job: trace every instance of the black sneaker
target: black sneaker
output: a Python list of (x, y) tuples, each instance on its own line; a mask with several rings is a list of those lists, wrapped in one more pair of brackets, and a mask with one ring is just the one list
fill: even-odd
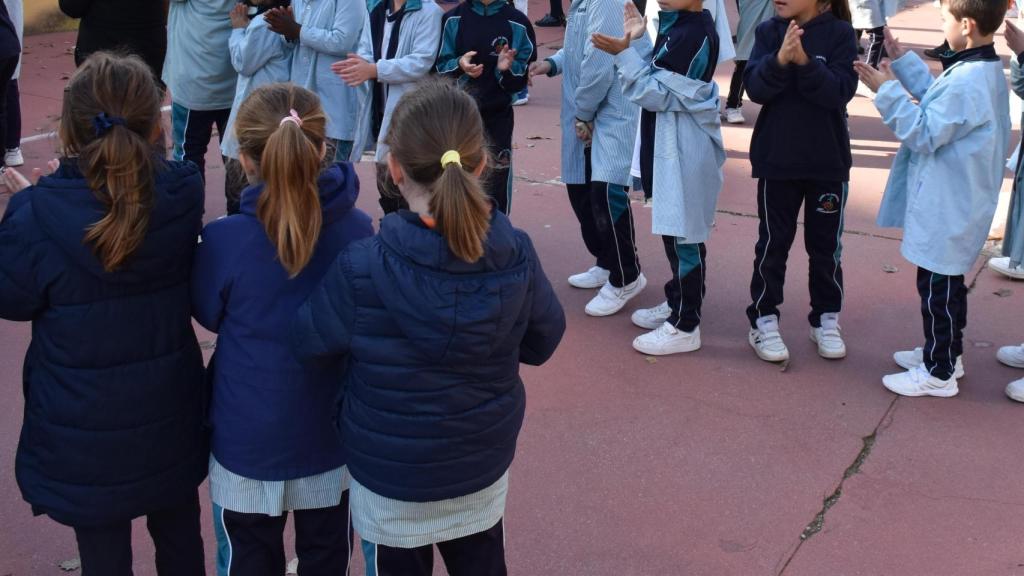
[(543, 18), (535, 22), (534, 25), (538, 27), (564, 27), (566, 24), (566, 19), (562, 16), (554, 16), (550, 14), (546, 14)]
[(924, 50), (923, 54), (930, 59), (939, 60), (950, 52), (950, 48), (948, 42), (944, 41), (942, 45), (936, 47), (931, 49)]

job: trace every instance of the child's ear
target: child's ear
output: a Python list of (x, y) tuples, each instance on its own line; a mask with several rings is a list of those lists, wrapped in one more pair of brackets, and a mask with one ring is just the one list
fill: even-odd
[(474, 176), (478, 178), (482, 175), (487, 165), (487, 158), (488, 158), (485, 154), (483, 158), (478, 166), (473, 172)]
[(963, 18), (961, 21), (962, 30), (961, 31), (961, 35), (965, 37), (969, 37), (973, 35), (973, 34), (977, 28), (977, 24), (975, 20), (970, 18)]
[(256, 174), (258, 171), (256, 163), (246, 154), (242, 152), (239, 152), (238, 159), (241, 166), (246, 175)]
[(324, 159), (327, 153), (327, 144), (325, 140), (322, 144), (320, 153), (320, 157), (321, 161)]
[(389, 152), (386, 157), (387, 161), (387, 168), (395, 185), (398, 186), (404, 183), (404, 174), (401, 167), (391, 154)]

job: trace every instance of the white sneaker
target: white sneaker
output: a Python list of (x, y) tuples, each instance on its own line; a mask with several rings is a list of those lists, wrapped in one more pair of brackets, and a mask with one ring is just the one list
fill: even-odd
[(1001, 257), (999, 258), (993, 258), (989, 260), (988, 265), (989, 268), (994, 271), (1012, 279), (1024, 279), (1024, 267), (1020, 266), (1015, 267), (1011, 266), (1009, 257)]
[(997, 359), (1005, 365), (1016, 368), (1024, 368), (1024, 344), (1017, 346), (1009, 346), (1001, 347), (997, 352)]
[(529, 103), (529, 94), (527, 90), (524, 90), (514, 96), (513, 101), (511, 105), (514, 107), (522, 106)]
[(693, 332), (685, 332), (677, 329), (670, 324), (666, 322), (654, 330), (634, 339), (633, 346), (635, 350), (648, 355), (657, 356), (697, 351), (701, 346), (701, 341), (699, 327), (695, 328)]
[(585, 311), (587, 315), (600, 317), (613, 315), (622, 309), (631, 299), (637, 295), (646, 287), (647, 283), (645, 276), (641, 273), (635, 282), (618, 289), (607, 282), (598, 293), (586, 306)]
[[(894, 353), (893, 358), (896, 363), (901, 367), (908, 370), (924, 365), (923, 350), (920, 346), (909, 351), (901, 351)], [(965, 376), (964, 366), (962, 360), (962, 356), (957, 357), (954, 369), (954, 378), (960, 379)]]
[(606, 284), (610, 276), (610, 271), (597, 266), (593, 266), (587, 271), (582, 273), (573, 275), (568, 278), (568, 283), (574, 287), (584, 289), (593, 289), (602, 287)]
[(24, 158), (20, 148), (8, 149), (4, 156), (4, 165), (12, 167), (16, 167), (24, 165)]
[(899, 395), (912, 397), (929, 396), (946, 398), (956, 396), (958, 392), (957, 380), (954, 376), (944, 381), (929, 374), (922, 364), (901, 373), (884, 376), (882, 380), (885, 387), (889, 390)]
[(838, 314), (832, 313), (827, 313), (821, 315), (821, 327), (817, 328), (812, 327), (810, 331), (810, 337), (811, 341), (817, 344), (819, 356), (826, 359), (838, 359), (845, 358), (847, 354), (846, 348), (840, 332), (841, 329), (838, 323)]
[(666, 301), (653, 308), (643, 309), (639, 309), (634, 312), (631, 319), (636, 326), (650, 330), (654, 330), (658, 328), (668, 320), (671, 315), (671, 309)]
[(745, 118), (740, 108), (725, 108), (723, 115), (726, 123), (735, 125), (742, 124), (746, 122)]
[(760, 359), (769, 362), (782, 362), (789, 359), (789, 353), (779, 331), (778, 318), (775, 314), (759, 318), (756, 322), (758, 327), (750, 330), (748, 336), (748, 340)]
[(1006, 395), (1013, 400), (1024, 403), (1024, 379), (1020, 379), (1010, 383), (1006, 388)]

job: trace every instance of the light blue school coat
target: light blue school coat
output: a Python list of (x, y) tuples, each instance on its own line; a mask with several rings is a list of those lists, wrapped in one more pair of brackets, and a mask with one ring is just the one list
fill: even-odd
[(598, 32), (615, 37), (623, 37), (623, 12), (626, 0), (572, 0), (563, 47), (549, 59), (552, 65), (550, 76), (563, 75), (561, 117), (562, 139), (562, 181), (567, 184), (582, 184), (586, 183), (584, 145), (575, 134), (575, 120), (594, 121), (594, 133), (591, 153), (592, 169), (592, 180), (625, 186), (631, 185), (630, 170), (639, 118), (639, 107), (624, 97), (612, 56), (593, 47), (590, 35)]
[(238, 140), (233, 128), (239, 107), (252, 91), (262, 86), (278, 82), (288, 82), (290, 77), (290, 67), (292, 52), (292, 44), (288, 43), (281, 35), (270, 30), (262, 14), (252, 19), (245, 29), (234, 29), (229, 40), (229, 48), (232, 65), (238, 75), (235, 98), (226, 128), (221, 148), (223, 154), (230, 158), (238, 159)]
[[(886, 82), (879, 90), (875, 102), (885, 124), (891, 128), (902, 143), (893, 164), (877, 220), (879, 226), (904, 228), (901, 254), (913, 264), (942, 275), (963, 275), (971, 269), (986, 239), (996, 209), (1010, 137), (1008, 90), (1000, 61), (965, 61), (954, 64), (936, 79), (932, 77), (926, 64), (912, 51), (892, 63), (899, 81)], [(906, 91), (921, 103), (916, 105)]]
[[(399, 30), (399, 37), (394, 58), (377, 61), (377, 81), (383, 84), (386, 96), (384, 113), (376, 149), (375, 159), (379, 164), (385, 161), (388, 149), (384, 142), (395, 107), (402, 96), (430, 73), (434, 65), (441, 34), (441, 21), (444, 11), (432, 0), (407, 0), (405, 6), (406, 13)], [(367, 13), (358, 54), (367, 62), (374, 62), (371, 30)], [(360, 152), (366, 149), (373, 134), (369, 133), (370, 138), (357, 147)], [(387, 50), (386, 45), (380, 53), (385, 54)], [(368, 106), (365, 114), (371, 113)]]
[(668, 70), (652, 67), (653, 46), (647, 35), (614, 58), (625, 96), (645, 110), (656, 112), (656, 122), (653, 167), (652, 233), (660, 235), (676, 237), (683, 243), (699, 243), (707, 240), (714, 223), (716, 206), (723, 182), (722, 168), (726, 158), (721, 132), (717, 83), (702, 82)]
[(345, 59), (349, 53), (357, 53), (367, 12), (364, 0), (293, 0), (292, 7), (297, 21), (302, 27), (298, 45), (294, 51), (291, 74), (291, 81), (316, 93), (319, 97), (328, 120), (326, 129), (327, 137), (337, 140), (358, 141), (357, 137), (369, 124), (368, 100), (370, 88), (365, 84), (355, 88), (348, 87), (331, 69), (332, 63)]
[(168, 22), (168, 49), (166, 54), (162, 79), (169, 88), (173, 102), (190, 110), (206, 111), (227, 109), (231, 107), (235, 94), (237, 75), (231, 64), (227, 46), (231, 34), (230, 13), (237, 0), (173, 0), (170, 4)]

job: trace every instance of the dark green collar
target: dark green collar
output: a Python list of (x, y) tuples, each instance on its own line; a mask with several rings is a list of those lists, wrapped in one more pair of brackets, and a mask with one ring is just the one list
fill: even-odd
[(489, 16), (499, 13), (507, 4), (507, 0), (494, 0), (489, 5), (485, 5), (479, 0), (469, 0), (471, 9), (476, 13), (482, 16)]

